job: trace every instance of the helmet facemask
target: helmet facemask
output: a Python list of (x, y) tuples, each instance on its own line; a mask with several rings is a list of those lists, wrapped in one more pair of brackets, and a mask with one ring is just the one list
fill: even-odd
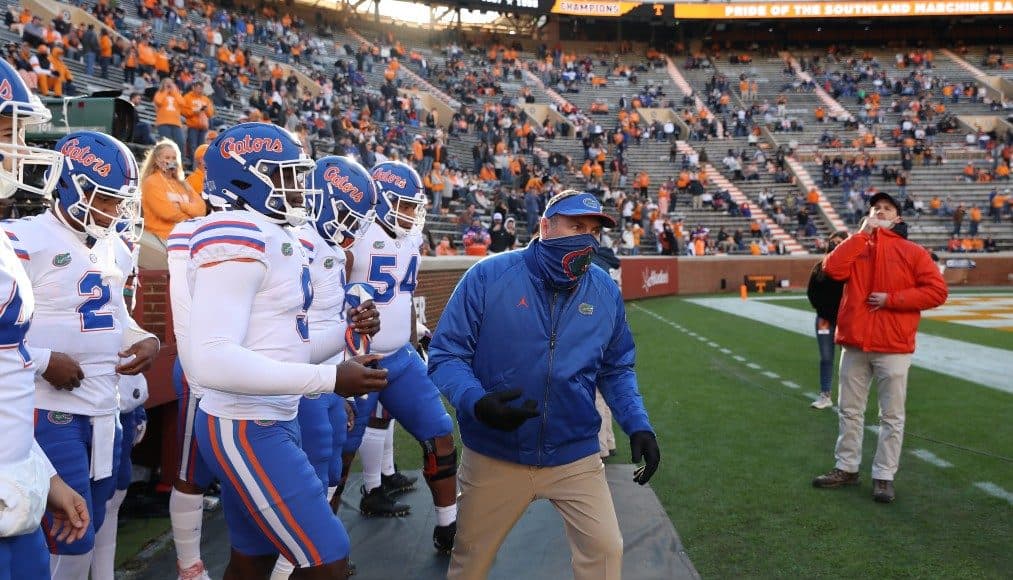
[(263, 159), (252, 165), (247, 164), (240, 154), (231, 153), (232, 158), (244, 165), (248, 172), (268, 187), (269, 191), (264, 203), (268, 218), (297, 227), (307, 223), (312, 217), (311, 208), (315, 207), (316, 198), (322, 194), (321, 190), (308, 188), (306, 182), (306, 177), (315, 167), (314, 161), (304, 155), (295, 160), (279, 161)]
[[(319, 224), (321, 232), (327, 241), (332, 244), (346, 249), (350, 248), (362, 238), (375, 220), (375, 210), (370, 210), (363, 214), (357, 213), (348, 206), (345, 201), (338, 199), (332, 191), (325, 195), (321, 195), (317, 198), (324, 203), (330, 203), (334, 218), (327, 222)], [(328, 189), (333, 190), (333, 186), (327, 184)], [(319, 216), (321, 212), (317, 211), (315, 216)]]
[[(418, 235), (422, 232), (425, 224), (426, 210), (424, 200), (406, 198), (387, 191), (381, 191), (389, 207), (387, 214), (387, 225), (391, 227), (398, 236)], [(409, 214), (404, 211), (408, 206), (415, 206), (414, 214)], [(411, 226), (405, 227), (401, 222), (409, 222)]]
[(51, 113), (41, 103), (37, 96), (32, 94), (30, 103), (7, 101), (0, 103), (0, 161), (0, 198), (12, 197), (19, 189), (49, 199), (62, 171), (63, 155), (56, 151), (25, 145), (25, 133), (28, 126), (51, 122)]
[[(136, 185), (125, 185), (117, 190), (102, 186), (84, 174), (75, 174), (72, 179), (79, 199), (57, 214), (70, 220), (71, 224), (86, 232), (89, 236), (99, 239), (112, 235), (122, 235), (131, 242), (138, 242), (143, 226), (141, 215), (140, 190)], [(102, 210), (94, 203), (97, 195), (119, 199), (114, 215)], [(103, 225), (96, 220), (95, 216), (100, 216), (109, 224)]]

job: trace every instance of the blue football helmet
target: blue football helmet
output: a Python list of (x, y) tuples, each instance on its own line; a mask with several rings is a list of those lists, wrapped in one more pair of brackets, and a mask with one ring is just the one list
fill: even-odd
[(375, 217), (374, 208), (377, 202), (377, 192), (373, 181), (369, 173), (362, 165), (350, 158), (332, 155), (319, 159), (310, 178), (309, 188), (321, 191), (321, 195), (317, 196), (314, 211), (315, 226), (319, 234), (332, 245), (348, 248), (363, 236)]
[[(62, 156), (56, 151), (24, 145), (25, 127), (51, 122), (51, 114), (12, 66), (5, 59), (0, 59), (0, 160), (0, 198), (10, 198), (18, 189), (48, 197), (53, 190), (62, 166)], [(43, 183), (26, 183), (26, 169), (29, 177), (45, 175)]]
[(241, 123), (223, 131), (211, 142), (205, 155), (204, 195), (218, 208), (224, 203), (235, 209), (248, 209), (260, 213), (273, 223), (296, 226), (306, 223), (309, 217), (308, 209), (315, 205), (313, 199), (321, 192), (305, 188), (305, 178), (315, 167), (313, 160), (306, 154), (298, 140), (284, 128), (268, 123)]
[[(139, 226), (141, 219), (141, 202), (139, 184), (139, 169), (133, 153), (120, 141), (108, 135), (93, 131), (79, 131), (66, 134), (54, 147), (63, 157), (63, 167), (59, 174), (54, 192), (57, 204), (63, 211), (55, 212), (57, 217), (71, 227), (82, 230), (94, 238), (101, 239), (112, 233), (119, 234), (133, 241), (139, 236)], [(97, 194), (119, 200), (115, 213), (104, 212), (94, 204)], [(105, 225), (95, 220), (96, 216), (100, 216)]]
[[(388, 161), (377, 164), (371, 171), (378, 193), (378, 201), (376, 205), (376, 219), (383, 223), (400, 237), (411, 234), (420, 234), (425, 224), (426, 206), (427, 199), (420, 176), (412, 167), (402, 162)], [(414, 212), (406, 214), (405, 210), (414, 207)], [(402, 222), (411, 224), (403, 227)]]

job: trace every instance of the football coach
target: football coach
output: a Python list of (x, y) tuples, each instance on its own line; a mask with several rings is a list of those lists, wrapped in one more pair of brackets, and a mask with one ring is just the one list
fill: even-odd
[(621, 578), (623, 542), (599, 453), (598, 434), (601, 419), (594, 402), (597, 385), (623, 430), (630, 436), (633, 462), (646, 461), (634, 474), (634, 480), (645, 485), (659, 466), (660, 450), (639, 393), (634, 369), (635, 349), (619, 288), (606, 272), (591, 264), (603, 226), (616, 226), (592, 194), (569, 190), (552, 197), (539, 221), (539, 238), (521, 250), (496, 255), (476, 263), (462, 278), (446, 306), (430, 346), (429, 372), (433, 381), (456, 409), (464, 446), (458, 481), (460, 486), (458, 528), (448, 576), (451, 580), (485, 579), (502, 542), (533, 500), (549, 499), (565, 521), (575, 580)]

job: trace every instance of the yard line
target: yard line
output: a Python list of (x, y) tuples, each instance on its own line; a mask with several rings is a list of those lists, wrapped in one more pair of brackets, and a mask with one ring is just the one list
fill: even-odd
[(759, 370), (763, 368), (762, 366), (755, 363), (750, 362), (746, 364), (747, 367), (755, 370)]
[(785, 386), (792, 389), (801, 389), (800, 385), (789, 380), (785, 380), (781, 382)]
[(763, 371), (761, 374), (769, 378), (774, 379), (779, 379), (780, 377), (777, 373), (770, 371)]
[(746, 358), (739, 355), (734, 355), (733, 357), (736, 361), (741, 362), (745, 362), (746, 360)]
[(725, 348), (721, 348), (720, 351), (721, 353), (726, 354), (732, 354), (732, 351), (729, 349)]
[(715, 348), (720, 348), (720, 345), (712, 341), (709, 341), (707, 344), (712, 347)]
[(1013, 504), (1013, 494), (1005, 490), (1001, 487), (991, 482), (975, 482), (974, 486), (980, 489), (990, 495), (997, 498), (1006, 500), (1008, 503)]
[(953, 467), (953, 464), (941, 458), (930, 451), (925, 449), (913, 449), (910, 454), (937, 467), (944, 468), (948, 468)]
[[(1013, 394), (1013, 354), (1008, 350), (969, 343), (918, 332), (917, 339), (917, 348), (913, 358), (913, 365), (936, 372), (976, 383), (994, 389)], [(687, 299), (691, 303), (767, 324), (807, 336), (813, 336), (813, 313), (761, 301), (719, 297)], [(966, 364), (973, 359), (974, 365)]]

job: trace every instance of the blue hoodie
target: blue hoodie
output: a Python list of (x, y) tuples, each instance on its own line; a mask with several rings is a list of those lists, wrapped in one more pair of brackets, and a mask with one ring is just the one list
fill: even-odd
[[(464, 445), (486, 456), (526, 465), (556, 467), (599, 452), (597, 435), (602, 421), (595, 407), (595, 390), (597, 385), (624, 432), (652, 431), (634, 373), (635, 349), (619, 288), (603, 270), (594, 265), (571, 292), (554, 290), (542, 280), (533, 252), (533, 244), (526, 249), (497, 255), (478, 262), (462, 278), (444, 310), (429, 348), (429, 376), (456, 409)], [(497, 431), (479, 422), (474, 415), (474, 404), (487, 393), (517, 388), (523, 391), (522, 399), (536, 400), (541, 415), (525, 422), (514, 432)]]

